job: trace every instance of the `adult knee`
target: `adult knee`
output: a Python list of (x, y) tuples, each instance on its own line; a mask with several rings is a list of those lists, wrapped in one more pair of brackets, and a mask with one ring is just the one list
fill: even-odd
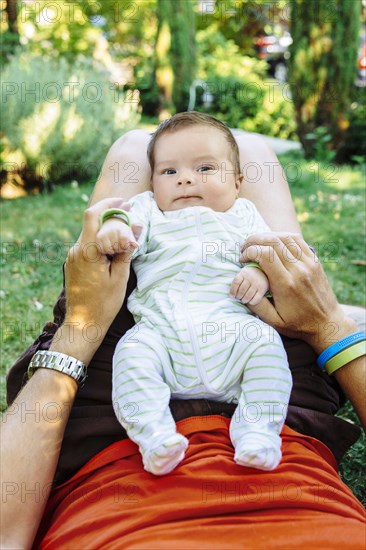
[(127, 132), (115, 141), (112, 147), (117, 151), (120, 150), (121, 152), (127, 147), (135, 147), (137, 148), (142, 147), (146, 147), (151, 138), (151, 136), (147, 131), (138, 129), (134, 129)]

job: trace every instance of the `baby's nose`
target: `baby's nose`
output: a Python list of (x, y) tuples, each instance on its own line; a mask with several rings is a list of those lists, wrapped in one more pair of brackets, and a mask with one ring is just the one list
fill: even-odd
[(186, 184), (190, 184), (194, 183), (194, 176), (192, 172), (186, 171), (184, 172), (183, 172), (178, 175), (178, 179), (177, 181), (178, 185)]

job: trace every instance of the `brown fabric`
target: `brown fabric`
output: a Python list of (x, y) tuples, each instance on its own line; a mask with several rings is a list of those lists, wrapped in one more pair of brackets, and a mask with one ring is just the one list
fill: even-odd
[[(96, 353), (88, 368), (88, 376), (85, 386), (79, 390), (67, 425), (55, 479), (56, 486), (68, 479), (91, 458), (107, 446), (126, 437), (126, 433), (116, 419), (111, 402), (112, 380), (111, 376), (112, 360), (115, 347), (120, 338), (134, 323), (132, 315), (127, 311), (126, 301), (112, 324), (102, 344)], [(293, 387), (288, 414), (286, 421), (287, 425), (299, 432), (318, 439), (327, 445), (338, 462), (345, 452), (360, 436), (360, 428), (333, 416), (344, 401), (344, 397), (335, 380), (322, 373), (316, 364), (316, 356), (312, 349), (302, 341), (283, 338), (293, 378)], [(27, 380), (26, 371), (31, 358), (37, 350), (48, 349), (53, 337), (65, 314), (65, 296), (63, 290), (54, 308), (54, 321), (46, 324), (42, 333), (17, 361), (8, 373), (7, 380), (7, 400), (10, 405)], [(236, 406), (207, 400), (189, 400), (185, 401), (171, 400), (171, 410), (176, 421), (193, 416), (206, 416), (219, 413), (230, 418)], [(136, 285), (136, 277), (132, 272), (127, 289), (127, 297)]]

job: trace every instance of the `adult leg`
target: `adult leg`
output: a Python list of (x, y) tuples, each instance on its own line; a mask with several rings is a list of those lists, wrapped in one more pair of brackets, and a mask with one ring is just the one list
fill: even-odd
[[(301, 232), (296, 216), (288, 185), (278, 160), (276, 156), (263, 139), (255, 135), (236, 135), (240, 153), (240, 163), (244, 179), (239, 196), (250, 199), (256, 206), (271, 229), (275, 231), (284, 231)], [(150, 180), (151, 174), (146, 152), (147, 146), (151, 137), (148, 132), (140, 130), (133, 130), (128, 132), (116, 141), (108, 152), (90, 202), (92, 204), (106, 197), (119, 196), (128, 199), (137, 194), (150, 189)]]
[(147, 157), (147, 146), (151, 137), (148, 132), (141, 130), (132, 130), (120, 137), (111, 147), (107, 155), (90, 201), (90, 205), (94, 204), (106, 197), (121, 197), (126, 200), (137, 194), (148, 190), (150, 186), (151, 172)]
[(235, 136), (239, 148), (241, 172), (243, 176), (243, 181), (240, 191), (240, 196), (248, 199), (253, 202), (272, 231), (285, 231), (302, 233), (297, 219), (288, 184), (282, 168), (276, 155), (260, 136), (254, 135), (239, 135)]

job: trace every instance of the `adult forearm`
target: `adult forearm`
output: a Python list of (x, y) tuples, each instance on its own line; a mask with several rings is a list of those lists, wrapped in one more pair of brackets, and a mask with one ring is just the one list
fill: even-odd
[[(334, 376), (346, 395), (350, 400), (357, 414), (364, 429), (366, 430), (366, 395), (365, 391), (366, 385), (366, 359), (364, 356), (356, 359), (340, 368), (334, 372)], [(319, 354), (332, 344), (334, 339), (339, 340), (348, 336), (358, 331), (359, 329), (356, 323), (344, 314), (343, 309), (338, 308), (338, 316), (334, 316), (329, 322), (330, 328), (336, 332), (332, 337), (332, 341), (329, 341), (329, 326), (324, 329), (314, 336), (313, 340), (308, 341)]]
[(334, 375), (340, 385), (348, 398), (349, 398), (356, 412), (365, 431), (366, 431), (366, 397), (365, 393), (366, 383), (366, 362), (365, 357), (360, 357), (336, 371)]
[(77, 389), (77, 383), (67, 375), (46, 369), (38, 369), (3, 416), (1, 426), (2, 455), (1, 466), (2, 493), (1, 512), (1, 548), (27, 548), (31, 547), (41, 519), (50, 491), (57, 464), (64, 432)]
[[(2, 453), (1, 468), (2, 491), (1, 514), (1, 548), (27, 548), (31, 547), (43, 514), (51, 488), (59, 456), (64, 433), (78, 387), (76, 381), (67, 375), (50, 369), (40, 368), (34, 374), (3, 416), (1, 428)], [(86, 339), (82, 330), (78, 329), (75, 323), (65, 322), (56, 333), (50, 347), (50, 351), (58, 351), (79, 359), (87, 365), (96, 351), (100, 342)]]
[(260, 136), (253, 134), (239, 134), (235, 136), (239, 147), (241, 172), (244, 178), (240, 191), (240, 196), (249, 199), (254, 203), (266, 222), (273, 231), (293, 231), (301, 234), (301, 229), (297, 219), (289, 187), (282, 167), (276, 155)]

